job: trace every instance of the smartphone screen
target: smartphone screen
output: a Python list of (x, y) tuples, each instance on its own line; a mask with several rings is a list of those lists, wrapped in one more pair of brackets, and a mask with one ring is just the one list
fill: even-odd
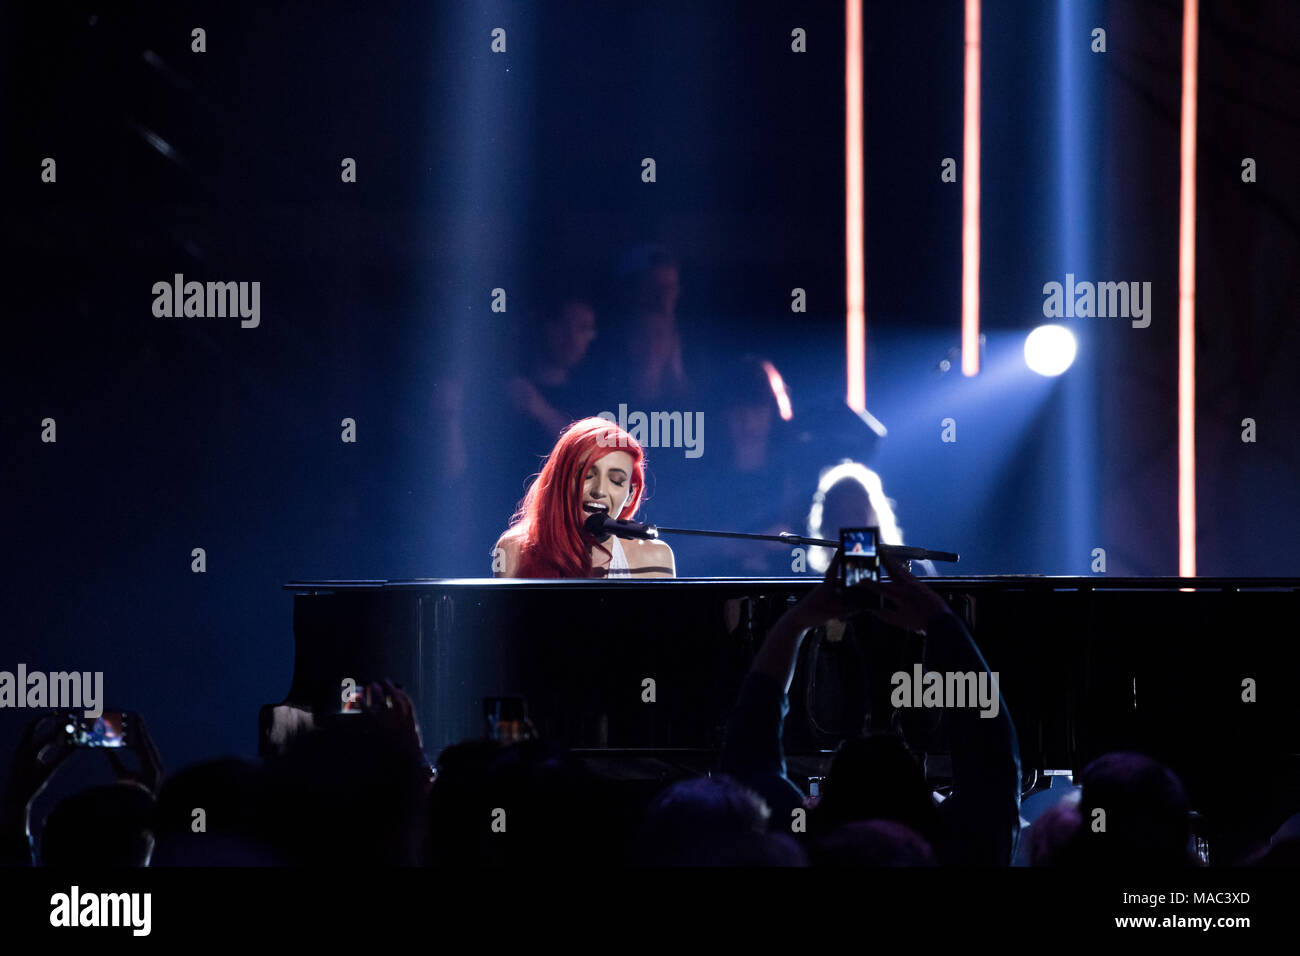
[(106, 711), (96, 718), (90, 718), (78, 713), (66, 714), (65, 730), (74, 746), (83, 747), (96, 747), (119, 748), (127, 746), (129, 721), (127, 712)]
[(528, 716), (528, 706), (525, 698), (516, 696), (510, 697), (492, 697), (484, 698), (484, 712), (487, 725), (489, 738), (507, 744), (531, 738), (533, 729)]
[(842, 552), (840, 583), (845, 590), (858, 587), (867, 582), (880, 582), (880, 568), (878, 550), (878, 540), (879, 534), (877, 526), (864, 528), (844, 528), (839, 532)]

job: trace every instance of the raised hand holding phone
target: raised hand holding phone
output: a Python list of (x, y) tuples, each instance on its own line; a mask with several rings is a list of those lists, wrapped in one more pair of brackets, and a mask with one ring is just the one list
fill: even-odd
[(156, 794), (164, 772), (160, 756), (144, 721), (135, 713), (129, 712), (124, 715), (125, 725), (130, 728), (125, 737), (125, 747), (137, 755), (139, 763), (139, 770), (131, 770), (113, 748), (103, 751), (112, 765), (119, 781), (137, 781)]
[(861, 591), (877, 594), (882, 601), (880, 607), (862, 607), (861, 610), (888, 625), (923, 634), (930, 623), (942, 615), (952, 615), (952, 611), (942, 597), (910, 573), (904, 561), (886, 554), (881, 556), (881, 562), (890, 579), (883, 582), (862, 582)]

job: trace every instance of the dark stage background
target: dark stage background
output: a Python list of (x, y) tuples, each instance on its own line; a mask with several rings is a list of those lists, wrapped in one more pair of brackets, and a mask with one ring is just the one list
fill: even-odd
[[(758, 531), (806, 513), (819, 469), (851, 454), (880, 473), (910, 543), (962, 552), (956, 573), (1088, 574), (1099, 546), (1112, 576), (1177, 574), (1177, 253), (1181, 4), (1172, 2), (984, 3), (982, 291), (985, 374), (936, 373), (960, 333), (961, 184), (940, 181), (942, 159), (962, 159), (962, 5), (956, 1), (865, 4), (867, 406), (890, 432), (880, 441), (828, 411), (844, 394), (844, 32), (842, 3), (572, 3), (225, 5), (8, 4), (3, 12), (5, 341), (3, 346), (4, 566), (0, 668), (104, 671), (106, 707), (141, 710), (169, 765), (255, 749), (257, 706), (284, 697), (292, 658), (290, 579), (488, 576), (490, 551), (546, 446), (510, 407), (510, 384), (528, 334), (558, 292), (576, 286), (593, 306), (597, 337), (581, 367), (583, 415), (627, 403), (618, 346), (636, 342), (624, 315), (627, 265), (647, 243), (664, 246), (679, 267), (678, 321), (695, 392), (652, 408), (705, 413), (704, 455), (652, 447), (646, 520)], [(1300, 575), (1296, 552), (1300, 237), (1299, 140), (1300, 5), (1211, 2), (1201, 11), (1197, 295), (1198, 572), (1207, 575)], [(1066, 277), (1152, 283), (1150, 328), (1113, 318), (1068, 320), (1080, 340), (1080, 361), (1059, 380), (1036, 377), (1018, 356), (1025, 332), (1042, 322), (1042, 285)], [(795, 419), (769, 426), (795, 497), (776, 506), (734, 463), (727, 396), (743, 353), (769, 358), (789, 386)], [(151, 288), (178, 273), (198, 281), (260, 281), (260, 326), (244, 329), (235, 318), (155, 318)], [(680, 576), (756, 573), (728, 553), (674, 541)], [(0, 757), (6, 761), (26, 712), (0, 712)], [(1089, 52), (1093, 27), (1107, 29), (1107, 53)], [(761, 573), (791, 573), (780, 548)], [(1242, 183), (1242, 158), (1257, 160), (1258, 182)], [(807, 291), (807, 313), (790, 312), (793, 288)], [(791, 52), (792, 29), (807, 30), (807, 53)], [(957, 420), (957, 442), (939, 440), (943, 418)], [(57, 182), (41, 182), (43, 158), (57, 160)], [(357, 182), (340, 181), (343, 158), (356, 159)], [(490, 51), (495, 27), (507, 30), (507, 52)], [(641, 181), (642, 158), (656, 159), (657, 181)], [(191, 52), (193, 28), (206, 30), (206, 53)], [(1257, 421), (1258, 441), (1241, 442), (1245, 417)], [(206, 549), (206, 572), (192, 572), (192, 549)], [(356, 420), (356, 442), (340, 440), (345, 417)], [(42, 441), (43, 419), (56, 420), (57, 442)]]

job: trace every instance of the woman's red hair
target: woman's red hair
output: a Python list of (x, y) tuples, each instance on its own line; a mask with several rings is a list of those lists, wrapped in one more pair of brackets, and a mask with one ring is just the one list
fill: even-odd
[(518, 542), (520, 557), (516, 576), (522, 578), (587, 578), (592, 572), (591, 547), (597, 540), (583, 528), (579, 517), (587, 471), (594, 463), (612, 452), (625, 451), (632, 459), (632, 491), (621, 512), (613, 517), (629, 520), (635, 516), (641, 502), (645, 484), (643, 450), (637, 441), (615, 423), (603, 418), (593, 417), (574, 422), (560, 436), (537, 478), (528, 489), (502, 540)]

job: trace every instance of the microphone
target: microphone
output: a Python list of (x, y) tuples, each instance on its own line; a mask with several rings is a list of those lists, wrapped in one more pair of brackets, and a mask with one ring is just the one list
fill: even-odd
[(584, 528), (594, 536), (602, 540), (610, 534), (629, 539), (636, 538), (652, 540), (658, 539), (659, 535), (658, 530), (654, 525), (647, 525), (631, 521), (618, 520), (603, 514), (593, 514), (584, 521)]

